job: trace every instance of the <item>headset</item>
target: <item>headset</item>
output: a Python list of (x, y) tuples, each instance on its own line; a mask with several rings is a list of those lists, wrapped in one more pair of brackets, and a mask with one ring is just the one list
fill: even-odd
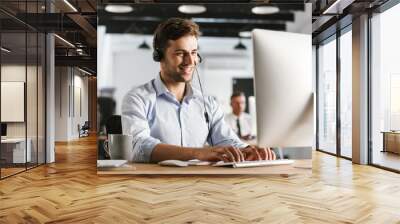
[[(159, 62), (163, 59), (164, 55), (163, 51), (158, 48), (155, 48), (152, 55), (153, 59), (155, 62)], [(198, 53), (197, 52), (198, 62), (199, 64), (202, 63), (202, 58), (200, 54)], [(197, 66), (197, 62), (195, 62), (196, 67)]]
[(156, 48), (155, 48), (153, 52), (153, 59), (155, 62), (159, 62), (161, 61), (163, 57), (163, 53), (160, 49)]

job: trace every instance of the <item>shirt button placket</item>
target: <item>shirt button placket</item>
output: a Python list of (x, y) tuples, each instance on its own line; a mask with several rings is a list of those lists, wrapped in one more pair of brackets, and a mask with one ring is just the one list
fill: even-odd
[(182, 117), (184, 112), (183, 110), (182, 103), (179, 107), (179, 115), (180, 131), (180, 138), (181, 146), (184, 146), (183, 135), (184, 124), (183, 121)]

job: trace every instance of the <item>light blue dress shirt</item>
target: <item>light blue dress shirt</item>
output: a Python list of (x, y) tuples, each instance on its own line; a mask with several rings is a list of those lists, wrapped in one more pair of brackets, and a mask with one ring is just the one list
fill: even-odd
[[(189, 84), (186, 85), (186, 93), (181, 104), (175, 97), (166, 87), (158, 74), (155, 79), (143, 85), (131, 90), (125, 95), (122, 105), (122, 124), (123, 134), (133, 136), (133, 146), (134, 156), (133, 160), (137, 162), (149, 162), (152, 151), (157, 144), (162, 143), (188, 147), (204, 147), (207, 143), (211, 146), (211, 142), (208, 136), (208, 125), (205, 119), (203, 98), (200, 91), (194, 88)], [(205, 96), (205, 105), (210, 118), (210, 135), (214, 146), (233, 146), (239, 148), (247, 147), (247, 144), (243, 143), (225, 122), (223, 112), (214, 98), (209, 96)]]

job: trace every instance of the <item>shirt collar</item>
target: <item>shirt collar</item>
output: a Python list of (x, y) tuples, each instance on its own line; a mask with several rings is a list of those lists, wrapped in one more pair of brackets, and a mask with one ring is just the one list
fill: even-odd
[[(158, 96), (165, 94), (164, 95), (168, 93), (171, 94), (170, 92), (161, 79), (161, 75), (159, 74), (155, 77), (154, 84), (157, 95)], [(201, 96), (201, 92), (195, 88), (194, 89), (191, 83), (187, 83), (186, 86), (186, 90), (185, 97), (187, 97), (189, 99), (194, 98), (197, 96)]]
[(161, 79), (161, 75), (159, 74), (158, 74), (155, 79), (154, 84), (155, 89), (157, 94), (157, 96), (159, 96), (163, 94), (165, 94), (169, 91), (162, 81)]
[(238, 116), (232, 112), (233, 113), (231, 113), (235, 120), (236, 119), (242, 119), (240, 118), (244, 116), (242, 116), (244, 112), (243, 112)]

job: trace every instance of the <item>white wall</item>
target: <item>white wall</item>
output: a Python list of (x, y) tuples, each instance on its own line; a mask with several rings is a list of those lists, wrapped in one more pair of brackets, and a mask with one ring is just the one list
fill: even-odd
[[(74, 81), (73, 85), (75, 86), (75, 93), (74, 91), (75, 96), (71, 96), (75, 98), (74, 103), (75, 103), (75, 111), (72, 124), (72, 138), (79, 138), (78, 125), (78, 123), (81, 127), (85, 122), (89, 120), (88, 117), (88, 109), (89, 105), (88, 98), (88, 76), (84, 76), (86, 75), (75, 68), (74, 77)], [(77, 94), (76, 90), (80, 89), (80, 98), (76, 97), (78, 93)], [(76, 105), (80, 105), (81, 112), (79, 111), (77, 106)], [(79, 99), (81, 102), (77, 102)]]
[[(7, 122), (7, 137), (15, 137), (19, 138), (27, 136), (30, 140), (31, 158), (35, 162), (37, 157), (40, 163), (44, 163), (44, 144), (45, 146), (44, 138), (45, 130), (44, 132), (45, 119), (43, 110), (44, 108), (44, 93), (43, 84), (44, 75), (40, 66), (25, 65), (17, 64), (3, 64), (1, 67), (1, 78), (2, 82), (23, 82), (26, 88), (26, 97), (24, 94), (24, 86), (19, 90), (19, 94), (24, 95), (18, 99), (23, 101), (21, 102), (9, 102), (20, 104), (20, 107), (5, 107), (2, 102), (3, 107), (1, 107), (2, 113), (17, 113), (22, 120), (15, 122)], [(6, 92), (2, 88), (2, 93), (7, 95), (1, 95), (2, 99), (8, 97)], [(23, 117), (26, 111), (26, 119)]]
[[(69, 67), (56, 67), (55, 94), (55, 141), (67, 141), (78, 138), (78, 124), (83, 125), (88, 119), (88, 78), (81, 72), (75, 68)], [(80, 114), (80, 108), (82, 111)]]
[[(24, 82), (26, 86), (26, 100), (24, 95), (22, 98), (26, 101), (27, 106), (28, 107), (24, 108), (24, 102), (22, 102), (22, 114), (24, 114), (25, 109), (27, 114), (27, 119), (25, 122), (23, 117), (21, 122), (7, 122), (8, 125), (7, 130), (7, 135), (10, 137), (24, 137), (26, 133), (30, 137), (34, 135), (36, 136), (37, 130), (37, 115), (36, 110), (38, 106), (40, 108), (44, 104), (38, 105), (37, 92), (36, 94), (37, 89), (36, 84), (37, 84), (36, 75), (36, 66), (29, 66), (13, 64), (1, 65), (1, 80), (5, 82)], [(6, 110), (9, 113), (13, 108), (1, 108), (3, 114)], [(28, 133), (25, 131), (26, 125)], [(8, 96), (2, 96), (3, 98)], [(17, 112), (21, 114), (21, 111)]]
[(317, 88), (316, 77), (317, 73), (316, 68), (317, 58), (316, 56), (317, 50), (315, 45), (313, 45), (312, 48), (312, 82), (314, 97), (314, 133), (313, 150), (316, 150), (316, 139), (317, 121), (316, 123), (317, 112), (316, 108), (317, 102), (316, 94)]
[(128, 90), (135, 86), (140, 85), (149, 81), (154, 78), (158, 74), (159, 70), (159, 65), (151, 60), (151, 50), (142, 50), (130, 49), (130, 51), (122, 51), (113, 53), (113, 67), (112, 74), (115, 74), (112, 79), (115, 87), (114, 97), (115, 97), (117, 106), (116, 109), (116, 113), (120, 114), (122, 99)]
[(312, 3), (305, 3), (305, 10), (303, 11), (296, 11), (294, 12), (295, 20), (291, 22), (286, 22), (287, 30), (289, 32), (302, 33), (307, 34), (311, 34), (312, 32), (312, 22), (311, 24), (312, 18)]
[(66, 141), (68, 138), (68, 127), (67, 123), (68, 113), (68, 98), (69, 100), (68, 91), (69, 78), (68, 75), (68, 67), (56, 67), (55, 70), (55, 141)]

